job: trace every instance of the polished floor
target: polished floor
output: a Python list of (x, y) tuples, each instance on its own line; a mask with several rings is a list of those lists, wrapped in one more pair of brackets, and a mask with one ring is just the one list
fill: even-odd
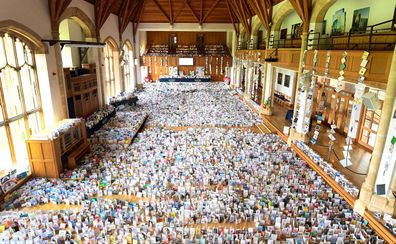
[[(347, 179), (360, 189), (363, 183), (369, 167), (370, 157), (371, 159), (371, 153), (356, 143), (352, 146), (351, 155), (352, 166), (345, 168), (338, 161), (342, 159), (343, 155), (342, 151), (345, 144), (345, 139), (346, 137), (336, 132), (336, 142), (333, 147), (334, 149), (331, 154), (329, 161), (333, 164), (334, 168), (341, 172)], [(290, 126), (289, 122), (285, 120), (285, 116), (288, 109), (276, 103), (274, 103), (273, 115), (269, 116), (265, 116), (271, 123), (275, 127), (283, 133), (283, 126)], [(310, 144), (308, 145), (318, 153), (325, 159), (327, 159), (329, 155), (329, 146), (328, 148), (329, 141), (327, 131), (329, 129), (327, 126), (323, 125), (321, 129), (317, 144), (315, 145)], [(312, 136), (312, 133), (308, 136)]]

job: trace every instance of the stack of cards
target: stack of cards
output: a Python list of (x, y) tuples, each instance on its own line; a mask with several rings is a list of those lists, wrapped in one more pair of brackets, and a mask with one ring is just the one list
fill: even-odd
[(152, 126), (213, 126), (252, 126), (261, 122), (258, 116), (245, 104), (236, 96), (231, 95), (225, 85), (216, 83), (159, 83), (155, 86), (147, 84), (148, 89), (136, 93), (139, 99), (138, 106), (127, 109), (127, 110), (135, 112), (143, 111), (149, 114), (148, 124)]
[(115, 111), (114, 107), (110, 105), (106, 105), (100, 110), (96, 112), (90, 116), (86, 119), (86, 126), (89, 130), (90, 129), (99, 123), (108, 116)]
[[(6, 209), (35, 206), (47, 203), (73, 205), (62, 211), (4, 212), (0, 215), (0, 242), (17, 241), (40, 241), (123, 242), (168, 242), (203, 241), (276, 242), (282, 240), (306, 242), (354, 242), (377, 239), (364, 220), (353, 212), (345, 201), (329, 187), (317, 173), (311, 169), (276, 134), (259, 134), (237, 129), (190, 129), (178, 132), (159, 128), (154, 128), (140, 133), (136, 141), (128, 147), (110, 151), (107, 145), (95, 144), (81, 166), (70, 173), (80, 180), (34, 179), (16, 192)], [(341, 180), (345, 180), (336, 172), (328, 171)]]

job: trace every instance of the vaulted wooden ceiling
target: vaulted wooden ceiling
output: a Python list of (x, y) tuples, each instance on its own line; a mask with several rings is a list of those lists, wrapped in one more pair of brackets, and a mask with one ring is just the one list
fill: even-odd
[[(240, 23), (238, 15), (242, 14), (240, 10), (234, 9), (246, 4), (247, 9), (243, 15), (249, 17), (255, 14), (251, 11), (247, 0), (85, 0), (93, 4), (103, 2), (110, 3), (111, 6), (110, 11), (117, 15), (122, 15), (123, 11), (133, 11), (129, 16), (131, 21), (137, 23), (202, 23)], [(274, 5), (284, 0), (267, 0)], [(143, 7), (141, 12), (139, 7)], [(126, 4), (127, 1), (131, 4)]]

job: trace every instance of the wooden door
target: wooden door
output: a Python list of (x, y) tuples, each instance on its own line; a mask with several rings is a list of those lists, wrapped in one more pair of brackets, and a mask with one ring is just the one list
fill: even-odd
[(363, 114), (361, 118), (361, 124), (358, 142), (365, 147), (371, 150), (373, 150), (375, 144), (375, 140), (377, 135), (378, 128), (381, 114), (381, 110), (376, 111), (370, 110), (368, 110), (363, 104)]
[(348, 131), (349, 124), (350, 120), (350, 114), (352, 110), (352, 104), (351, 100), (353, 100), (352, 94), (343, 91), (338, 94), (337, 99), (337, 108), (335, 114), (335, 123), (337, 127), (341, 133), (347, 133)]

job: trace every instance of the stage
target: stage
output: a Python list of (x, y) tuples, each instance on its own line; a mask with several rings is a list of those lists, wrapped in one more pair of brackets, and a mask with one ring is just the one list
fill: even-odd
[(186, 77), (174, 78), (170, 78), (160, 77), (159, 80), (159, 82), (210, 82), (213, 80), (209, 77), (210, 78), (200, 78)]

